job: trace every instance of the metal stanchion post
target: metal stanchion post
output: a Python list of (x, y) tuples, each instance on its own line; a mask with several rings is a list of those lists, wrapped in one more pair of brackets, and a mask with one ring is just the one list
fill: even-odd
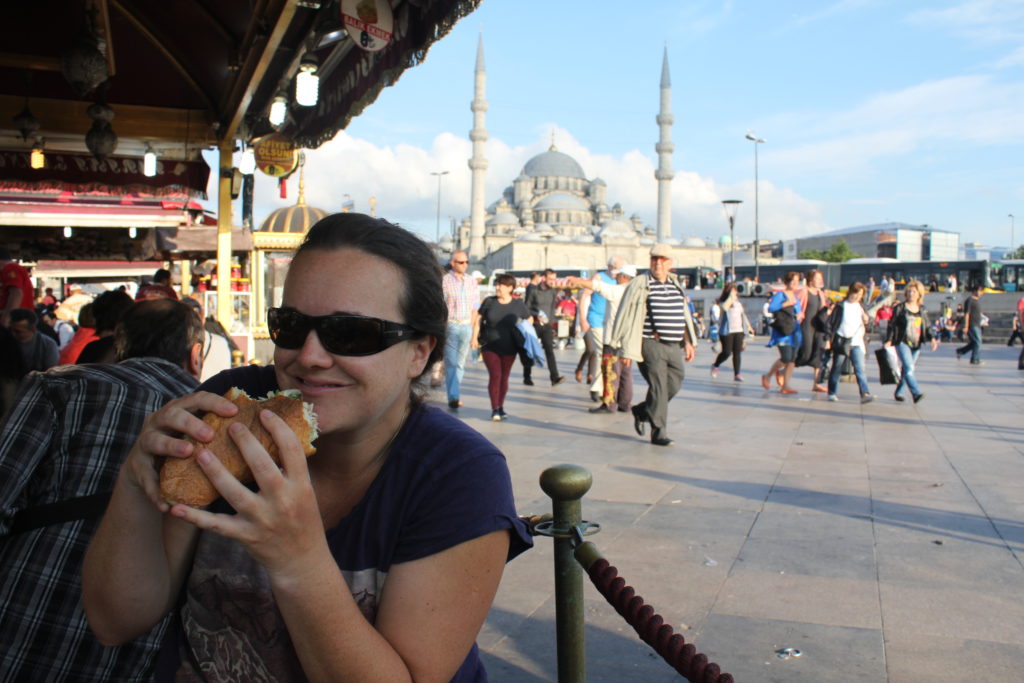
[(582, 522), (581, 499), (592, 486), (592, 475), (587, 469), (575, 465), (560, 465), (544, 470), (540, 478), (541, 489), (552, 499), (554, 552), (556, 604), (556, 623), (558, 683), (584, 683), (586, 679), (583, 603), (583, 573), (574, 556), (574, 534)]

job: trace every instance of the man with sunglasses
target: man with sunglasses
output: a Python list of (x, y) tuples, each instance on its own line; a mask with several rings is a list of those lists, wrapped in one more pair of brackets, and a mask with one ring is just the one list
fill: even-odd
[(472, 331), (476, 322), (481, 301), (478, 282), (475, 278), (467, 274), (469, 259), (466, 251), (455, 251), (450, 260), (450, 270), (442, 279), (443, 294), (448, 308), (447, 341), (444, 353), (445, 383), (449, 408), (456, 411), (462, 404), (460, 397), (460, 386), (464, 374), (465, 360), (471, 345)]

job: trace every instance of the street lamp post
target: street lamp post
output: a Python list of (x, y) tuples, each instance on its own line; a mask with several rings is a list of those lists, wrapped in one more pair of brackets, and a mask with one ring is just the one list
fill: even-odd
[(437, 210), (435, 232), (435, 243), (439, 242), (440, 209), (441, 205), (441, 185), (442, 177), (450, 172), (446, 170), (444, 171), (429, 173), (433, 176), (437, 176), (438, 181), (437, 204)]
[(755, 236), (754, 241), (755, 277), (755, 281), (759, 283), (759, 253), (760, 249), (759, 240), (759, 196), (758, 165), (758, 145), (767, 141), (759, 138), (750, 131), (747, 131), (746, 138), (754, 143), (755, 171)]
[(1012, 257), (1015, 252), (1014, 242), (1014, 238), (1015, 218), (1014, 214), (1011, 213), (1007, 215), (1010, 219), (1010, 256)]
[(730, 235), (730, 266), (732, 282), (736, 281), (735, 265), (734, 261), (735, 251), (734, 224), (735, 217), (738, 207), (742, 200), (730, 199), (722, 201), (723, 207), (728, 218)]

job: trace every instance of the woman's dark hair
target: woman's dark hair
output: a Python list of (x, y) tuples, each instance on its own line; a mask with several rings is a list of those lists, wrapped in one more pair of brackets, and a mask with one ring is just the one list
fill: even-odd
[(114, 331), (122, 315), (135, 302), (125, 291), (114, 291), (106, 291), (97, 296), (93, 303), (93, 313), (96, 323), (95, 328), (97, 332)]
[(724, 303), (729, 297), (732, 292), (735, 288), (735, 284), (732, 282), (727, 282), (723, 287), (722, 293), (718, 299), (719, 303)]
[(823, 275), (822, 271), (816, 269), (812, 269), (805, 274), (805, 280), (808, 286), (812, 286), (816, 276)]
[(96, 324), (93, 310), (94, 306), (92, 302), (90, 302), (85, 304), (80, 308), (78, 316), (78, 326), (83, 327), (94, 329)]
[(514, 288), (516, 285), (516, 277), (508, 273), (501, 273), (495, 277), (494, 282), (495, 285), (502, 284), (500, 285), (510, 286)]
[(139, 357), (157, 357), (185, 367), (193, 345), (203, 341), (202, 321), (195, 311), (185, 303), (169, 299), (151, 299), (135, 303), (126, 310), (117, 324), (115, 335), (115, 348), (117, 361)]
[(788, 286), (790, 282), (794, 279), (801, 279), (801, 274), (796, 271), (790, 271), (785, 274), (783, 280), (783, 284)]
[[(349, 248), (360, 250), (388, 261), (403, 273), (404, 286), (399, 305), (405, 323), (422, 333), (435, 338), (436, 343), (416, 383), (419, 384), (435, 363), (443, 358), (446, 338), (448, 312), (441, 284), (442, 270), (432, 250), (417, 236), (405, 229), (386, 220), (357, 213), (338, 213), (323, 218), (312, 227), (295, 253), (295, 258), (308, 251), (322, 251)], [(422, 402), (425, 391), (419, 386), (421, 393), (414, 390), (412, 399), (416, 403)]]

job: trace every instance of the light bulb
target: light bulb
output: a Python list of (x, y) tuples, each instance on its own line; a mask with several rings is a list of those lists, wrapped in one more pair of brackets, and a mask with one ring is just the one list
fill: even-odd
[(287, 114), (287, 99), (283, 94), (279, 94), (274, 97), (271, 105), (268, 118), (270, 123), (275, 127), (281, 126), (285, 121)]
[(318, 62), (314, 54), (307, 53), (300, 64), (296, 80), (296, 102), (302, 106), (316, 106), (318, 99), (319, 77), (317, 73), (318, 67)]
[(147, 177), (154, 177), (157, 172), (156, 162), (157, 162), (156, 154), (149, 143), (147, 143), (143, 157), (143, 175)]
[(43, 169), (45, 166), (45, 154), (42, 139), (37, 138), (30, 154), (30, 168), (36, 170)]
[(73, 232), (72, 227), (66, 225), (63, 229), (63, 236), (66, 238), (71, 238), (73, 234)]
[(131, 239), (136, 239), (137, 235), (137, 231), (136, 227), (132, 226), (128, 228), (128, 237)]
[(254, 150), (252, 147), (246, 147), (242, 152), (238, 168), (241, 173), (245, 175), (250, 175), (254, 173), (256, 169), (256, 160)]

